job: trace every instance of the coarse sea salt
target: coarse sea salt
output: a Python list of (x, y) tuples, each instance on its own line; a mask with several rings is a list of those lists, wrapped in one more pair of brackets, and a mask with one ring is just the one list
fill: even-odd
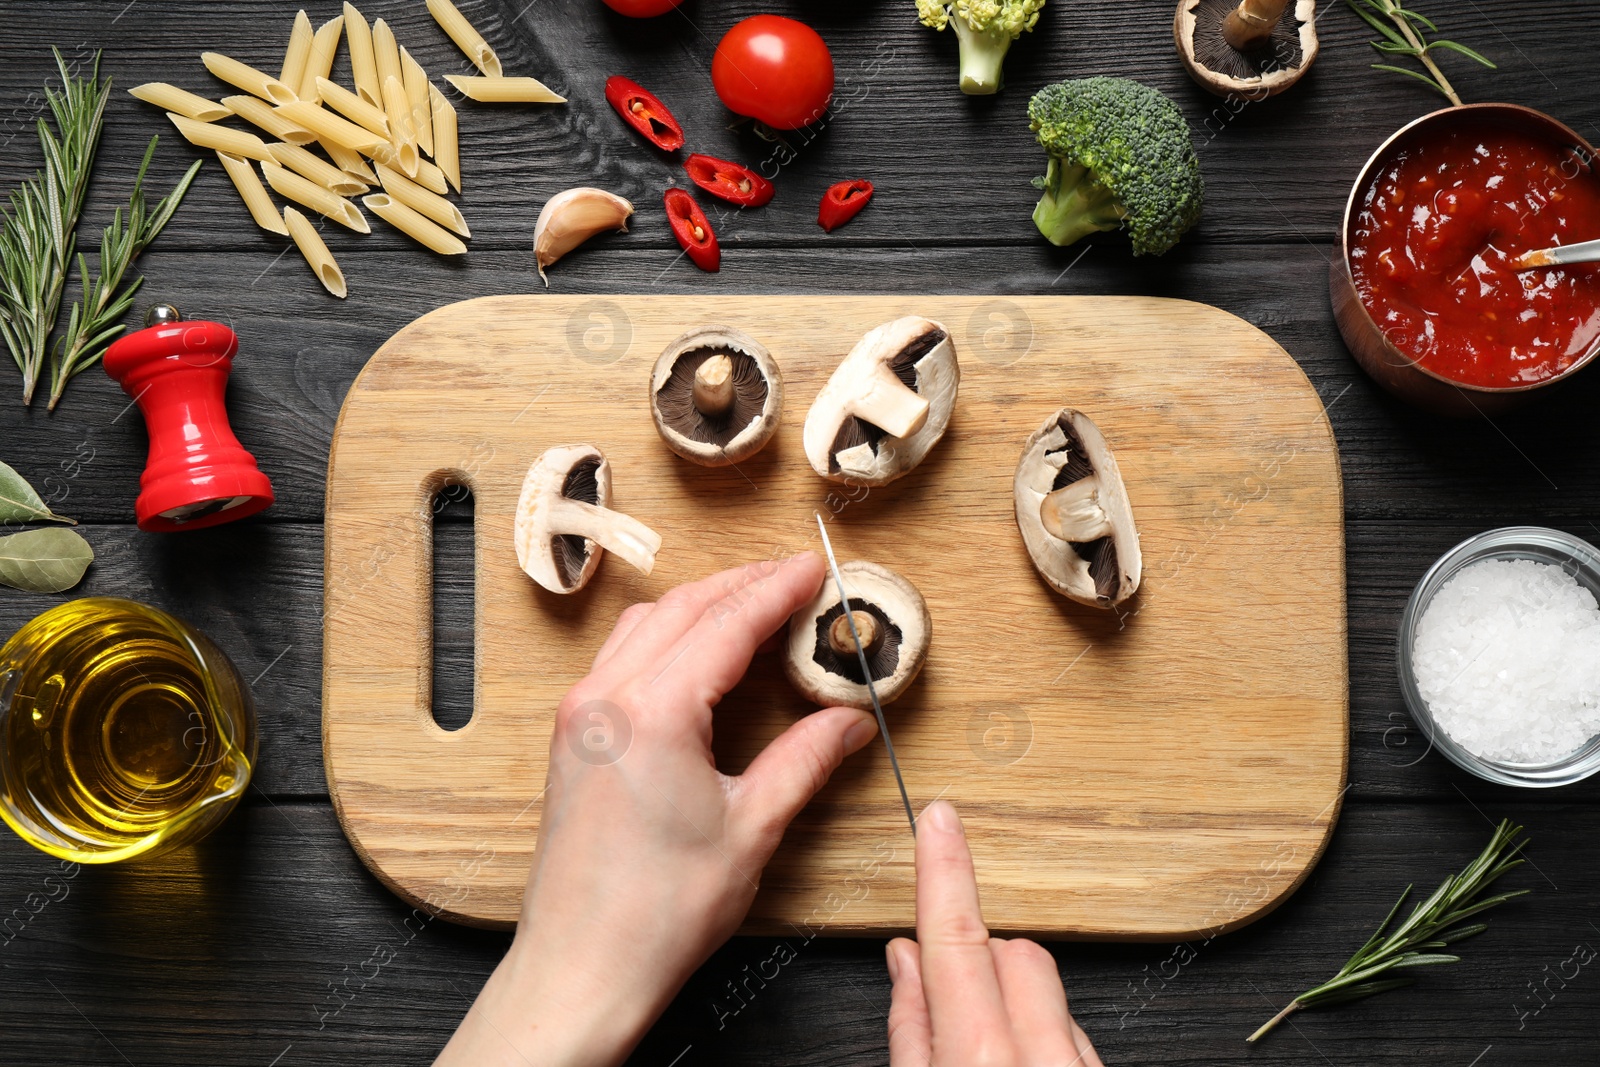
[(1550, 764), (1575, 751), (1600, 732), (1600, 609), (1592, 592), (1559, 566), (1528, 560), (1484, 559), (1462, 568), (1438, 589), (1416, 627), (1412, 659), (1415, 681), (1436, 722), (1455, 741), (1473, 754), (1496, 762)]

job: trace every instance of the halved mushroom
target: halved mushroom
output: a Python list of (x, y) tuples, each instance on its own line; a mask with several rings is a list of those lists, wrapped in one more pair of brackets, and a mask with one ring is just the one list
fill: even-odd
[[(924, 598), (907, 579), (886, 567), (866, 561), (850, 561), (840, 566), (857, 632), (861, 638), (880, 703), (887, 704), (901, 696), (923, 668), (931, 640), (931, 619)], [(784, 668), (791, 683), (806, 699), (823, 706), (846, 706), (870, 710), (872, 705), (838, 589), (830, 574), (814, 599), (790, 616)]]
[(1252, 101), (1264, 99), (1292, 87), (1311, 66), (1320, 51), (1316, 27), (1316, 0), (1293, 0), (1294, 14), (1286, 18), (1292, 0), (1179, 0), (1174, 23), (1174, 37), (1180, 57), (1194, 81), (1218, 96)]
[(690, 330), (672, 343), (656, 361), (651, 382), (651, 406), (655, 424), (666, 444), (678, 455), (702, 466), (724, 466), (742, 461), (762, 449), (777, 431), (783, 403), (783, 386), (779, 366), (765, 347), (738, 329), (717, 325), (709, 325)]
[(523, 484), (514, 526), (514, 541), (520, 565), (535, 582), (554, 593), (568, 594), (580, 590), (594, 574), (605, 550), (615, 553), (647, 576), (661, 545), (661, 536), (631, 517), (608, 509), (611, 499), (611, 468), (604, 454), (593, 445), (581, 444), (547, 449), (530, 468)]
[(832, 481), (871, 486), (886, 485), (913, 469), (942, 437), (952, 415), (959, 385), (960, 372), (953, 342), (944, 326), (933, 320), (910, 315), (870, 330), (840, 363), (811, 406), (804, 426), (803, 443), (807, 458), (818, 474)]
[(1142, 563), (1138, 535), (1117, 461), (1094, 422), (1077, 410), (1062, 407), (1027, 440), (1014, 480), (1015, 515), (1026, 547), (1038, 571), (1052, 587), (1077, 602), (1108, 609), (1128, 600), (1139, 587)]

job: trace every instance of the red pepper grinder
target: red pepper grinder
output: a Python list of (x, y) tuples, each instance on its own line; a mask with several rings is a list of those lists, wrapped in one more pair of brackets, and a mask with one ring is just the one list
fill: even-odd
[(119, 338), (102, 359), (107, 372), (142, 409), (149, 436), (149, 452), (136, 505), (137, 526), (145, 531), (170, 532), (203, 528), (247, 517), (268, 507), (274, 500), (270, 481), (230, 429), (223, 397), (239, 340), (231, 328), (215, 322), (185, 321), (172, 305), (153, 305), (146, 318), (146, 328)]

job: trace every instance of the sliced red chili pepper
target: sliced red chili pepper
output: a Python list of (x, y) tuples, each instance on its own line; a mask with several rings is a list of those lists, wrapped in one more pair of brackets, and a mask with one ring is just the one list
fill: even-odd
[(664, 199), (666, 211), (675, 237), (693, 262), (704, 271), (717, 272), (720, 268), (720, 244), (700, 206), (686, 190), (671, 188), (666, 191)]
[(869, 180), (840, 181), (829, 188), (822, 199), (817, 220), (824, 230), (830, 232), (854, 218), (870, 201), (874, 193), (874, 187)]
[(775, 191), (773, 183), (753, 170), (740, 164), (697, 153), (689, 156), (684, 165), (689, 178), (699, 187), (714, 196), (743, 207), (760, 207), (771, 201)]
[(635, 130), (663, 151), (673, 151), (684, 145), (685, 137), (681, 126), (668, 109), (658, 98), (630, 79), (620, 76), (613, 76), (606, 81), (605, 98), (624, 120)]

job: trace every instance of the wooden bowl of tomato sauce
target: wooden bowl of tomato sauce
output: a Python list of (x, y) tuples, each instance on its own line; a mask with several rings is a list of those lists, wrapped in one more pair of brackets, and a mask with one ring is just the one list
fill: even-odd
[(1347, 346), (1368, 374), (1395, 395), (1435, 412), (1463, 417), (1502, 411), (1575, 374), (1600, 354), (1600, 264), (1518, 271), (1512, 264), (1523, 252), (1600, 238), (1600, 177), (1594, 170), (1595, 149), (1573, 130), (1544, 113), (1508, 103), (1457, 106), (1425, 116), (1400, 129), (1371, 156), (1351, 191), (1329, 277), (1336, 320)]

